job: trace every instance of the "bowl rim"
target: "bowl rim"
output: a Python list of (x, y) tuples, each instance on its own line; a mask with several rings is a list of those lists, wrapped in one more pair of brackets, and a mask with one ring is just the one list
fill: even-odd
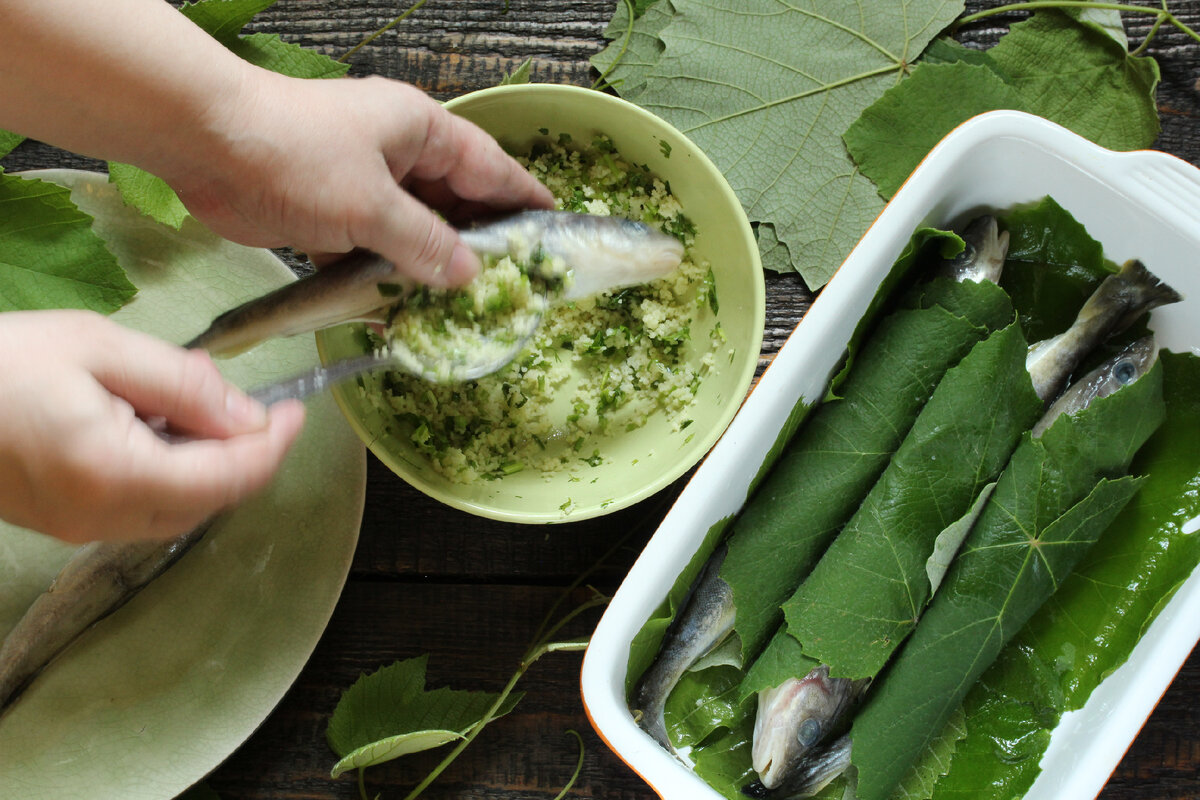
[[(582, 98), (605, 105), (634, 117), (657, 137), (668, 136), (685, 144), (688, 156), (698, 164), (699, 170), (715, 179), (715, 192), (723, 201), (740, 210), (735, 222), (738, 237), (745, 243), (749, 258), (746, 268), (751, 286), (751, 341), (746, 346), (754, 355), (745, 359), (734, 384), (736, 400), (729, 400), (713, 424), (703, 431), (697, 431), (686, 447), (699, 455), (673, 460), (671, 468), (658, 471), (655, 476), (619, 498), (564, 510), (513, 511), (464, 498), (416, 474), (389, 452), (353, 411), (346, 394), (355, 384), (336, 385), (332, 390), (339, 409), (367, 448), (396, 475), (415, 489), (448, 506), (479, 516), (504, 522), (532, 524), (552, 524), (576, 522), (606, 515), (629, 507), (649, 498), (704, 461), (738, 412), (753, 387), (765, 329), (765, 280), (756, 238), (742, 204), (720, 170), (690, 138), (660, 117), (624, 99), (596, 90), (569, 84), (528, 83), (496, 86), (472, 91), (446, 101), (442, 106), (453, 112), (465, 106), (511, 96), (555, 99), (565, 97)], [(324, 331), (316, 332), (318, 355), (324, 365), (331, 360)]]

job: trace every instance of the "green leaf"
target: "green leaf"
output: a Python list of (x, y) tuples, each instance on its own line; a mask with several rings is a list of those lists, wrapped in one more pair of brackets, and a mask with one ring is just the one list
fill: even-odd
[(658, 35), (670, 22), (676, 11), (670, 0), (659, 0), (640, 10), (635, 7), (635, 18), (631, 24), (628, 9), (624, 0), (617, 0), (613, 17), (604, 32), (605, 38), (613, 40), (610, 45), (591, 59), (592, 64), (627, 100), (642, 88), (646, 76), (662, 55), (664, 45)]
[(349, 65), (338, 62), (324, 55), (292, 43), (283, 42), (277, 34), (257, 33), (241, 37), (226, 46), (251, 64), (292, 77), (310, 79), (320, 79), (341, 77), (348, 71)]
[[(1182, 524), (1200, 514), (1200, 458), (1200, 425), (1200, 359), (1192, 354), (1161, 353), (1166, 420), (1136, 455), (1130, 471), (1147, 476), (1142, 488), (1067, 579), (1021, 631), (963, 702), (972, 724), (967, 739), (959, 747), (950, 772), (933, 795), (940, 800), (997, 800), (1021, 794), (1037, 776), (1039, 759), (1062, 712), (1082, 707), (1097, 684), (1126, 660), (1145, 629), (1174, 589), (1200, 564), (1200, 537), (1182, 532)], [(993, 755), (1010, 750), (1001, 761)]]
[(1149, 147), (1160, 132), (1154, 96), (1160, 73), (1154, 59), (1129, 55), (1124, 42), (1114, 37), (1110, 16), (1078, 18), (1055, 10), (1041, 10), (1024, 22), (1013, 25), (998, 44), (984, 54), (938, 40), (909, 78), (889, 90), (846, 130), (844, 141), (853, 159), (878, 186), (883, 197), (890, 197), (931, 148), (954, 127), (978, 113), (1000, 109), (1017, 109), (1046, 117), (1109, 149), (1125, 150)]
[[(326, 732), (328, 744), (341, 759), (334, 768), (331, 776), (336, 777), (347, 769), (371, 766), (408, 753), (439, 746), (464, 735), (481, 720), (499, 696), (492, 693), (441, 688), (431, 691), (425, 691), (427, 654), (415, 658), (397, 662), (359, 679), (343, 695), (332, 716)], [(506, 698), (494, 717), (509, 713), (520, 699), (519, 693)]]
[(1012, 321), (1013, 313), (1006, 296), (995, 284), (953, 283), (943, 278), (927, 289), (941, 300), (924, 308), (900, 310), (885, 318), (856, 355), (855, 366), (839, 391), (843, 398), (819, 406), (785, 450), (732, 526), (721, 577), (730, 585), (737, 610), (736, 628), (747, 664), (757, 655), (780, 622), (779, 608), (809, 572), (878, 478), (944, 374), (990, 331)]
[(131, 165), (108, 162), (109, 178), (116, 186), (125, 203), (158, 222), (178, 230), (188, 215), (187, 210), (176, 194), (166, 182), (147, 172)]
[[(770, 223), (807, 285), (814, 290), (825, 283), (880, 211), (882, 203), (870, 181), (861, 174), (846, 153), (841, 136), (852, 121), (898, 79), (931, 39), (962, 11), (962, 3), (927, 0), (876, 2), (869, 5), (830, 0), (791, 5), (772, 0), (672, 0), (673, 13), (657, 34), (661, 53), (652, 34), (646, 34), (646, 47), (637, 46), (638, 64), (616, 66), (610, 77), (620, 94), (668, 120), (697, 143), (721, 169), (754, 223)], [(638, 23), (644, 23), (660, 4), (653, 5)], [(611, 59), (596, 62), (602, 69)]]
[[(915, 68), (910, 77), (890, 90), (866, 110), (846, 131), (843, 137), (848, 151), (865, 174), (875, 182), (882, 196), (891, 197), (926, 155), (949, 131), (977, 114), (1000, 109), (1028, 110), (1021, 96), (990, 68), (960, 61), (946, 64), (922, 63)], [(934, 98), (954, 97), (954, 102), (930, 102)]]
[(92, 230), (92, 218), (78, 209), (71, 200), (69, 190), (38, 180), (0, 174), (0, 205), (4, 210), (0, 217), (0, 311), (31, 309), (79, 308), (111, 314), (136, 294), (136, 290), (103, 242)]
[[(925, 566), (939, 534), (968, 510), (982, 489), (1002, 472), (1022, 432), (1029, 429), (1043, 410), (1025, 367), (1026, 343), (1015, 323), (985, 339), (944, 376), (876, 484), (804, 582), (784, 606), (788, 632), (800, 642), (805, 654), (829, 666), (831, 676), (873, 678), (902, 640), (913, 631), (931, 592)], [(995, 403), (996, 396), (1006, 397), (1007, 402)]]
[(1018, 311), (1023, 331), (1029, 341), (1036, 342), (1058, 334), (1069, 328), (1079, 310), (1104, 278), (1116, 271), (1104, 258), (1101, 244), (1089, 235), (1085, 228), (1051, 198), (1047, 197), (1037, 203), (1012, 209), (1000, 218), (1001, 227), (1009, 233), (1010, 239), (1001, 286), (1010, 294)]
[(1133, 56), (1106, 30), (1091, 21), (1080, 21), (1061, 11), (1041, 10), (1025, 21), (1017, 24), (989, 52), (1024, 99), (1030, 111), (1054, 121), (1107, 148), (1123, 151), (1151, 147), (1160, 131), (1155, 93), (1160, 76), (1157, 61), (1148, 57)]
[(507, 85), (526, 84), (530, 82), (530, 78), (532, 65), (532, 57), (526, 59), (515, 69), (506, 75), (500, 80), (499, 85)]
[(259, 13), (273, 5), (276, 0), (199, 0), (199, 2), (184, 3), (180, 10), (185, 16), (220, 42), (227, 45), (235, 41), (243, 28)]
[(5, 130), (0, 130), (0, 158), (9, 153), (24, 141), (25, 137)]
[(861, 800), (885, 800), (926, 745), (940, 730), (999, 652), (1058, 587), (1137, 490), (1140, 480), (1123, 476), (1134, 454), (1162, 420), (1161, 368), (1155, 367), (1133, 384), (1096, 401), (1078, 415), (1061, 415), (1040, 438), (1024, 437), (988, 503), (912, 637), (856, 717), (852, 732)]
[(703, 670), (686, 673), (672, 692), (665, 709), (665, 720), (670, 739), (678, 746), (696, 746), (719, 729), (733, 730), (747, 716), (753, 717), (755, 701), (745, 702), (738, 697), (738, 687), (742, 679), (742, 670), (728, 666), (719, 666)]

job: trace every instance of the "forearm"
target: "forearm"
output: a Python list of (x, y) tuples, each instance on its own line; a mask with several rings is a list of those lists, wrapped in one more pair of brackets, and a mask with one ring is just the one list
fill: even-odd
[(0, 0), (0, 127), (86, 155), (135, 164), (158, 174), (171, 171), (184, 141), (201, 148), (192, 158), (214, 156), (223, 109), (243, 88), (255, 68), (238, 58), (163, 0)]

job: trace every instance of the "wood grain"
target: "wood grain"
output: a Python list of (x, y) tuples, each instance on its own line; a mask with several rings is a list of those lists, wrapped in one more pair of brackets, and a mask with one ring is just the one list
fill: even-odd
[[(600, 591), (613, 592), (687, 478), (635, 507), (597, 520), (547, 527), (530, 527), (490, 521), (448, 509), (409, 487), (372, 458), (369, 468), (367, 509), (351, 576), (328, 630), (296, 684), (254, 736), (213, 773), (208, 783), (226, 800), (357, 798), (353, 777), (328, 778), (334, 759), (323, 738), (326, 723), (341, 693), (360, 674), (399, 659), (429, 652), (430, 684), (496, 690), (508, 679), (539, 619), (576, 576), (596, 563), (622, 535), (629, 538), (592, 577)], [(408, 19), (349, 57), (352, 75), (378, 74), (412, 82), (441, 100), (491, 85), (529, 57), (535, 81), (589, 85), (597, 78), (587, 59), (605, 45), (602, 34), (615, 0), (589, 0), (551, 4), (519, 0), (430, 0)], [(648, 800), (655, 795), (599, 741), (587, 722), (578, 696), (578, 654), (553, 654), (534, 665), (521, 684), (527, 695), (514, 713), (496, 723), (424, 796), (430, 798), (493, 798), (507, 800), (554, 797), (572, 774), (578, 750), (567, 730), (579, 731), (585, 742), (584, 767), (571, 796), (613, 800)], [(1180, 800), (1200, 797), (1200, 726), (1194, 700), (1200, 690), (1200, 654), (1193, 654), (1100, 795), (1105, 800)], [(365, 0), (280, 0), (250, 26), (338, 58), (404, 10), (407, 4)], [(1158, 102), (1163, 128), (1157, 147), (1200, 165), (1200, 45), (1175, 30), (1163, 28), (1149, 51), (1163, 70)], [(768, 274), (768, 313), (760, 368), (771, 360), (810, 305), (812, 296), (796, 276)], [(441, 753), (412, 756), (369, 771), (369, 793), (399, 799), (437, 761)], [(35, 143), (27, 143), (4, 162), (9, 170), (42, 166), (103, 167)], [(976, 47), (994, 44), (1003, 23), (991, 22), (966, 29), (959, 39)], [(1171, 3), (1183, 21), (1200, 29), (1200, 1)], [(1148, 32), (1150, 20), (1130, 20), (1130, 38), (1137, 43)], [(593, 614), (574, 631), (583, 635), (596, 618)]]

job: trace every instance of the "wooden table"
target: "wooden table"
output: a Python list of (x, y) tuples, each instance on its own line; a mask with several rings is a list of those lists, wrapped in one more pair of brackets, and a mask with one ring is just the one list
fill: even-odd
[[(638, 506), (596, 520), (546, 527), (529, 527), (486, 520), (444, 507), (404, 484), (372, 457), (360, 541), (345, 591), (324, 636), (297, 682), (257, 733), (212, 774), (208, 783), (225, 800), (358, 797), (353, 777), (328, 778), (335, 759), (324, 740), (325, 725), (342, 692), (360, 675), (399, 659), (429, 652), (429, 685), (498, 690), (508, 680), (543, 615), (575, 577), (593, 565), (630, 528), (634, 533), (590, 581), (611, 594), (683, 486), (682, 480)], [(352, 75), (379, 74), (410, 81), (442, 100), (493, 84), (530, 56), (535, 81), (589, 85), (595, 76), (586, 60), (603, 46), (602, 31), (613, 10), (614, 0), (547, 3), (518, 0), (431, 0), (409, 18), (352, 57)], [(579, 654), (547, 655), (527, 673), (520, 687), (528, 693), (515, 712), (491, 726), (423, 796), (433, 798), (553, 798), (571, 777), (579, 751), (568, 730), (579, 731), (585, 744), (583, 768), (571, 796), (624, 800), (641, 800), (655, 796), (594, 734), (582, 709), (578, 688)], [(1188, 661), (1101, 794), (1105, 800), (1200, 797), (1200, 719), (1192, 703), (1200, 684), (1199, 653)], [(281, 0), (252, 26), (337, 57), (405, 9), (406, 4), (358, 0)], [(1164, 130), (1157, 147), (1200, 165), (1200, 44), (1164, 27), (1150, 50), (1163, 68), (1158, 102)], [(769, 361), (810, 304), (811, 296), (796, 277), (768, 274), (768, 315), (761, 365)], [(368, 792), (400, 799), (440, 758), (440, 752), (407, 757), (368, 771)], [(9, 168), (80, 164), (58, 153), (28, 146), (8, 160)], [(1170, 4), (1194, 28), (1200, 28), (1200, 0)], [(980, 43), (995, 42), (996, 29), (978, 28), (962, 37)], [(585, 635), (599, 616), (595, 611), (567, 633)], [(1129, 22), (1131, 39), (1139, 42), (1149, 25)]]

